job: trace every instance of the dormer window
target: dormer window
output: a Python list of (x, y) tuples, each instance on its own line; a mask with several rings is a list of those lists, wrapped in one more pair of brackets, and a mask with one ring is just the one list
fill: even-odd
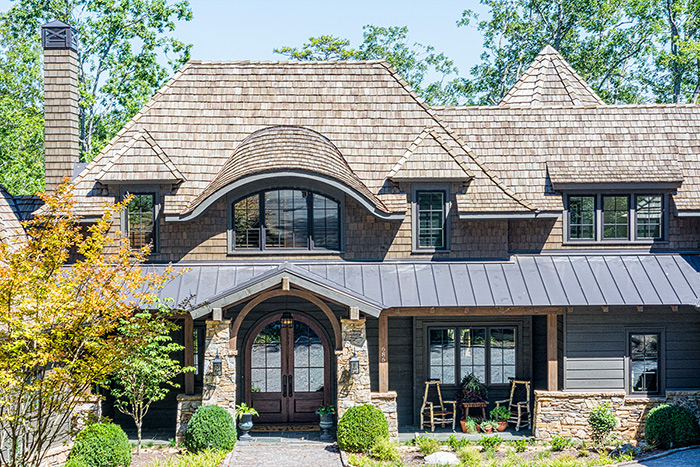
[(150, 244), (152, 253), (156, 251), (156, 197), (155, 193), (133, 193), (127, 209), (127, 229), (129, 242), (132, 249), (140, 249)]
[(663, 240), (665, 236), (665, 197), (661, 194), (588, 194), (576, 195), (572, 194), (567, 196), (567, 216), (568, 242), (650, 242)]
[(340, 250), (340, 211), (338, 202), (328, 197), (309, 191), (293, 189), (280, 189), (260, 192), (233, 203), (233, 249), (237, 251), (264, 250)]

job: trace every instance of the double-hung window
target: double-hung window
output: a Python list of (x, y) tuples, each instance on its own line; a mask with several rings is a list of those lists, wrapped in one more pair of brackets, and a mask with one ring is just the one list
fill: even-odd
[(663, 240), (665, 235), (665, 199), (663, 194), (572, 194), (567, 196), (567, 240), (571, 242), (630, 242), (635, 241), (646, 242)]
[(482, 382), (489, 385), (509, 384), (509, 378), (516, 377), (516, 328), (507, 326), (502, 327), (461, 326), (457, 327), (432, 327), (428, 329), (428, 350), (429, 354), (428, 371), (430, 379), (439, 379), (445, 384), (458, 384), (466, 375), (473, 374)]
[(156, 251), (156, 201), (154, 193), (133, 193), (132, 198), (128, 205), (126, 214), (128, 238), (132, 249), (139, 249), (151, 245), (152, 251)]
[(660, 355), (661, 333), (657, 332), (628, 332), (630, 384), (630, 392), (635, 393), (641, 393), (654, 394), (661, 392), (660, 373)]
[(438, 250), (443, 250), (447, 248), (446, 196), (445, 191), (416, 191), (416, 206), (415, 213), (417, 220), (415, 228), (416, 238), (417, 238), (415, 243), (416, 249)]

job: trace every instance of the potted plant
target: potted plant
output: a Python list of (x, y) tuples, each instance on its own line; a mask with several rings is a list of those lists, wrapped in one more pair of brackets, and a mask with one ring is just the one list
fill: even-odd
[(477, 403), (486, 402), (487, 396), (487, 389), (474, 374), (470, 373), (461, 380), (458, 391), (455, 392), (454, 399), (462, 409), (462, 413), (461, 420), (466, 420), (468, 414), (462, 403)]
[(252, 416), (259, 416), (257, 411), (253, 408), (248, 406), (244, 403), (239, 404), (241, 405), (236, 406), (236, 415), (239, 421), (238, 426), (242, 433), (240, 437), (241, 440), (248, 440), (252, 439), (248, 432), (253, 426)]
[(335, 413), (335, 407), (332, 405), (327, 405), (319, 407), (316, 411), (316, 414), (320, 415), (320, 420), (319, 424), (322, 431), (320, 439), (324, 441), (332, 440), (329, 430), (333, 427), (333, 416)]
[(477, 432), (477, 424), (476, 420), (468, 416), (467, 416), (465, 420), (460, 421), (463, 433), (473, 433)]
[(511, 412), (507, 407), (503, 406), (499, 406), (490, 411), (490, 415), (492, 419), (498, 423), (497, 431), (502, 432), (507, 428), (507, 423), (511, 416)]
[(481, 430), (485, 433), (492, 433), (495, 427), (496, 428), (498, 424), (498, 423), (492, 420), (484, 420), (480, 425)]

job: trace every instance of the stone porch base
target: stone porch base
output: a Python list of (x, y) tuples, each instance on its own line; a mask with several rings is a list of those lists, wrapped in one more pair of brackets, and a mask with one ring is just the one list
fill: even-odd
[(397, 403), (397, 393), (394, 391), (390, 391), (385, 393), (381, 393), (375, 392), (371, 393), (372, 404), (383, 412), (388, 422), (390, 437), (398, 437), (398, 426)]
[(549, 439), (556, 435), (584, 440), (591, 440), (588, 418), (591, 409), (604, 402), (609, 402), (614, 413), (620, 422), (614, 434), (623, 440), (642, 440), (644, 436), (644, 427), (647, 414), (652, 408), (667, 403), (688, 406), (700, 420), (700, 390), (686, 391), (669, 390), (664, 397), (632, 397), (623, 392), (590, 393), (584, 392), (561, 392), (535, 391), (533, 431), (536, 438)]
[(197, 394), (193, 395), (179, 394), (177, 398), (176, 433), (175, 437), (175, 441), (179, 443), (184, 441), (184, 438), (188, 423), (194, 413), (202, 404), (202, 394)]

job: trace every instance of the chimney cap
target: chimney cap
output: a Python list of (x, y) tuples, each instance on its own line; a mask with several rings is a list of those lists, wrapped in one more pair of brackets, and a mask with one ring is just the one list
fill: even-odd
[(64, 22), (58, 20), (54, 20), (41, 26), (42, 34), (41, 33), (43, 49), (68, 49), (78, 52), (78, 37), (77, 30)]

